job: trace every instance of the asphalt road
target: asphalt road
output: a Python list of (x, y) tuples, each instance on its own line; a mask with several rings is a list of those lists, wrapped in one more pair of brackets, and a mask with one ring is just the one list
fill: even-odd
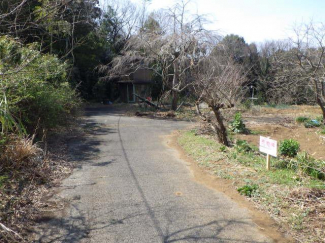
[(253, 222), (247, 210), (240, 207), (222, 193), (217, 192), (195, 182), (186, 162), (177, 158), (174, 150), (164, 145), (162, 136), (170, 134), (174, 130), (183, 129), (191, 124), (185, 122), (181, 122), (122, 116), (112, 111), (91, 109), (87, 113), (85, 127), (92, 132), (86, 139), (71, 141), (70, 150), (79, 166), (72, 175), (64, 181), (57, 197), (61, 198), (67, 202), (65, 209), (52, 215), (50, 220), (40, 223), (37, 242), (92, 242), (96, 243), (107, 242), (153, 243), (166, 242), (274, 242), (262, 234)]

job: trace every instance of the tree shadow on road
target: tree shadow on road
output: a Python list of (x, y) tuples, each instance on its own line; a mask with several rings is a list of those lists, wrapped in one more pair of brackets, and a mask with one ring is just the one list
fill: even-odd
[[(74, 215), (67, 218), (63, 217), (67, 212), (63, 212), (68, 209), (58, 212), (54, 212), (49, 215), (45, 215), (37, 220), (39, 224), (35, 230), (36, 242), (48, 243), (61, 242), (70, 242), (72, 243), (79, 242), (83, 239), (87, 239), (90, 231), (89, 225), (86, 219), (79, 210), (78, 207), (72, 204), (73, 205), (69, 205), (69, 214)], [(60, 216), (57, 214), (62, 214)]]
[(117, 129), (104, 125), (106, 124), (101, 124), (91, 119), (86, 119), (82, 125), (84, 131), (77, 136), (71, 138), (68, 142), (68, 148), (69, 160), (75, 163), (76, 167), (80, 167), (86, 164), (92, 164), (94, 160), (98, 159), (100, 151), (99, 146), (100, 146), (111, 141), (102, 137), (111, 134), (117, 133)]
[[(139, 227), (136, 223), (148, 219), (148, 212), (144, 210), (132, 213), (117, 219), (110, 219), (112, 211), (101, 216), (101, 220), (95, 219), (84, 213), (79, 211), (77, 205), (72, 205), (68, 215), (64, 215), (64, 217), (45, 218), (40, 220), (45, 221), (40, 229), (42, 233), (37, 242), (45, 243), (64, 242), (68, 243), (89, 242), (92, 232), (96, 232), (96, 234), (105, 234), (105, 232), (124, 231), (126, 235), (120, 235), (120, 239), (113, 238), (119, 242), (124, 242), (124, 236), (128, 235), (127, 229)], [(261, 243), (266, 241), (260, 241), (249, 239), (248, 235), (240, 231), (236, 233), (236, 229), (243, 227), (243, 228), (251, 226), (246, 219), (228, 220), (215, 220), (205, 223), (190, 226), (179, 229), (171, 229), (175, 219), (169, 218), (164, 218), (164, 224), (168, 222), (166, 228), (161, 227), (159, 236), (160, 240), (154, 241), (163, 243), (182, 242), (224, 242)], [(164, 210), (169, 214), (174, 210), (166, 209), (152, 209), (157, 214)], [(124, 226), (126, 230), (121, 230)], [(145, 231), (149, 229), (142, 229)], [(228, 233), (232, 231), (234, 233)]]

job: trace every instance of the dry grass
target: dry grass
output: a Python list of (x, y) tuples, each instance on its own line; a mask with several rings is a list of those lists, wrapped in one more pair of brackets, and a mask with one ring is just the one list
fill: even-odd
[(33, 137), (28, 137), (22, 138), (15, 136), (10, 136), (5, 143), (1, 146), (0, 165), (0, 242), (29, 242), (29, 235), (35, 220), (40, 210), (43, 206), (42, 197), (48, 192), (49, 188), (54, 181), (67, 175), (70, 171), (65, 161), (58, 159), (53, 160), (51, 152), (48, 156), (44, 156), (43, 150), (39, 146), (33, 142)]
[(24, 167), (29, 167), (41, 162), (42, 151), (37, 145), (33, 143), (33, 137), (20, 138), (13, 136), (8, 139), (8, 141), (4, 147), (3, 153), (0, 156), (0, 160), (2, 163), (2, 167), (7, 169), (18, 170)]

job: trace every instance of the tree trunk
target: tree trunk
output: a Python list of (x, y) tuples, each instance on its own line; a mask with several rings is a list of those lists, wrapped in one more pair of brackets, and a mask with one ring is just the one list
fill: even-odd
[(177, 60), (175, 60), (173, 64), (174, 72), (172, 84), (172, 110), (175, 111), (176, 111), (178, 104), (178, 97), (179, 96), (178, 92), (174, 89), (178, 88), (179, 81), (178, 66)]
[(317, 99), (317, 103), (320, 107), (322, 111), (323, 117), (323, 123), (325, 126), (325, 108), (324, 104), (320, 98), (318, 96)]
[(173, 111), (176, 111), (178, 106), (178, 92), (176, 91), (172, 91), (172, 107), (171, 107)]
[(195, 103), (196, 107), (196, 111), (198, 115), (199, 115), (202, 120), (206, 122), (207, 121), (207, 117), (204, 115), (202, 113), (199, 106), (199, 102), (198, 101)]
[(219, 108), (215, 106), (210, 106), (214, 113), (217, 121), (217, 124), (212, 124), (212, 125), (217, 133), (217, 135), (219, 142), (228, 147), (230, 146), (230, 144), (228, 140), (226, 127), (225, 126), (223, 122), (223, 119)]

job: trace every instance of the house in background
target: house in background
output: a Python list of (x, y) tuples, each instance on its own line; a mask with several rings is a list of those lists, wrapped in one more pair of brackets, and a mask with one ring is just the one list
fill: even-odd
[(122, 102), (129, 103), (137, 102), (140, 100), (134, 95), (136, 94), (144, 98), (151, 96), (151, 91), (153, 82), (152, 78), (153, 74), (152, 70), (143, 68), (139, 68), (141, 69), (138, 69), (133, 73), (126, 77), (125, 79), (118, 81), (118, 86), (120, 95), (120, 99)]

